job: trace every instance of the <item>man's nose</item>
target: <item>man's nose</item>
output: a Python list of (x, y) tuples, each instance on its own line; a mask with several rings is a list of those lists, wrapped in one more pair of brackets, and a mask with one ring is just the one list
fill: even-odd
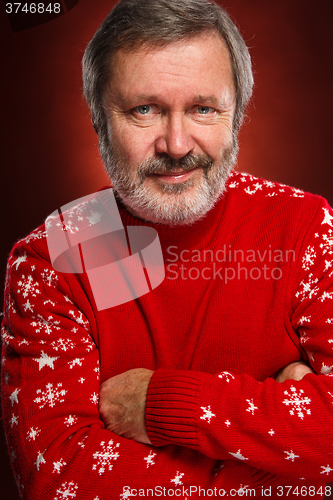
[(168, 117), (164, 124), (163, 129), (156, 141), (155, 148), (157, 153), (164, 153), (175, 159), (178, 159), (184, 156), (194, 149), (194, 141), (190, 133), (188, 123), (186, 123), (186, 117), (181, 113), (175, 113)]

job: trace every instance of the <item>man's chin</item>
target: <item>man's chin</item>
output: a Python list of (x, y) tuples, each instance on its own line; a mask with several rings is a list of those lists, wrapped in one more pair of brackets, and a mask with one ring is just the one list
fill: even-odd
[(199, 186), (191, 180), (176, 184), (171, 184), (158, 181), (158, 187), (154, 181), (154, 184), (134, 191), (130, 194), (119, 191), (116, 193), (128, 211), (133, 215), (148, 222), (173, 226), (180, 226), (191, 225), (203, 218), (213, 207), (218, 199), (222, 194), (224, 190), (224, 186), (219, 188), (218, 192), (213, 193), (206, 187)]

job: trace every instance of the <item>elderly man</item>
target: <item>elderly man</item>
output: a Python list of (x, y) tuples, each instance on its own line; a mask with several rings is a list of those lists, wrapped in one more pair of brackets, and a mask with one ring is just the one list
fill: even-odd
[[(112, 307), (98, 307), (88, 270), (60, 272), (51, 258), (44, 225), (16, 245), (9, 258), (3, 337), (3, 409), (14, 471), (23, 498), (36, 500), (73, 498), (95, 500), (169, 496), (188, 498), (235, 496), (305, 497), (320, 498), (331, 491), (326, 482), (332, 481), (333, 349), (333, 271), (333, 214), (325, 200), (292, 188), (231, 171), (237, 157), (237, 135), (252, 88), (251, 60), (244, 42), (226, 13), (217, 5), (205, 0), (122, 0), (107, 17), (88, 46), (83, 63), (84, 87), (105, 166), (112, 183), (123, 227), (155, 228), (159, 236), (166, 269), (164, 281), (146, 293)], [(81, 222), (90, 230), (102, 217), (93, 204), (101, 203), (106, 213), (114, 212), (107, 189), (96, 198), (73, 205), (57, 226), (55, 215), (46, 222), (60, 242), (63, 234), (70, 238)], [(100, 238), (90, 250), (104, 265), (108, 257), (109, 240)], [(88, 249), (82, 243), (81, 256)]]

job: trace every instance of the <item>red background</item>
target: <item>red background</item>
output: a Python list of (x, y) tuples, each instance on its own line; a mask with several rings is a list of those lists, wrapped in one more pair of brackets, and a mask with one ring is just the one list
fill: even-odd
[[(7, 255), (14, 242), (42, 223), (47, 215), (62, 205), (94, 191), (107, 183), (97, 149), (97, 139), (91, 127), (88, 110), (82, 97), (81, 60), (85, 46), (102, 20), (115, 3), (111, 0), (81, 0), (72, 10), (52, 21), (26, 30), (13, 33), (3, 5), (0, 5), (0, 60), (2, 75), (0, 80), (1, 124), (1, 212), (2, 228), (0, 266), (1, 278), (3, 283)], [(240, 135), (239, 169), (266, 178), (288, 184), (324, 196), (333, 204), (333, 170), (331, 164), (333, 101), (332, 85), (333, 71), (333, 0), (250, 0), (222, 0), (220, 4), (226, 8), (239, 27), (250, 49), (253, 59), (256, 85), (253, 99), (248, 111), (248, 117)], [(13, 500), (18, 498), (9, 468), (3, 436), (0, 435), (1, 498)]]

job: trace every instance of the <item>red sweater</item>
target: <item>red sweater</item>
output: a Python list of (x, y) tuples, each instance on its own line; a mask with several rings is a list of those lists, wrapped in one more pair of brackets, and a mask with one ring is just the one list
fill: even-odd
[[(189, 227), (154, 226), (158, 232), (164, 254), (166, 277), (161, 285), (136, 300), (101, 311), (97, 310), (86, 274), (64, 274), (54, 271), (49, 258), (43, 226), (15, 246), (9, 258), (6, 285), (5, 316), (2, 328), (3, 347), (2, 396), (4, 422), (15, 475), (23, 498), (34, 500), (86, 499), (91, 500), (127, 499), (131, 496), (192, 498), (231, 496), (243, 496), (281, 498), (300, 496), (318, 499), (325, 490), (325, 483), (333, 480), (333, 229), (333, 212), (322, 198), (244, 174), (233, 173), (230, 177), (226, 194), (203, 220)], [(98, 395), (100, 382), (136, 366), (155, 370), (148, 392), (146, 408), (146, 426), (153, 447), (118, 437), (105, 429), (98, 413)], [(299, 358), (309, 361), (317, 375), (307, 375), (301, 382), (288, 381), (279, 385), (274, 379), (276, 371)], [(123, 224), (131, 226), (145, 224), (120, 207)]]

